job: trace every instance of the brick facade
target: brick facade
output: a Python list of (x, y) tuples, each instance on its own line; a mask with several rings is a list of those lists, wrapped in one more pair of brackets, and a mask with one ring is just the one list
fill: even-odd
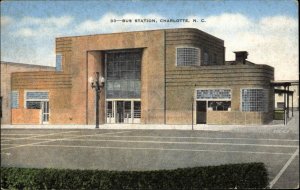
[[(36, 71), (54, 71), (55, 69), (54, 67), (50, 67), (44, 66), (34, 65), (19, 63), (7, 62), (1, 61), (1, 87), (2, 107), (2, 113), (1, 124), (8, 124), (14, 123), (16, 122), (12, 121), (11, 98), (11, 88), (12, 84), (11, 80), (12, 76), (12, 73), (22, 73), (22, 75), (31, 75), (31, 73), (29, 72)], [(23, 114), (17, 114), (19, 118), (23, 118)], [(32, 83), (29, 83), (29, 87), (32, 87)], [(19, 123), (26, 123), (28, 122), (23, 122), (19, 121)], [(25, 80), (24, 80), (24, 82), (30, 82)], [(21, 82), (19, 86), (22, 85)], [(21, 97), (21, 95), (18, 96)]]
[[(268, 65), (243, 64), (229, 65), (225, 64), (225, 52), (224, 41), (197, 29), (169, 29), (165, 30), (158, 30), (95, 35), (68, 37), (56, 38), (56, 53), (62, 55), (62, 72), (40, 72), (18, 73), (12, 74), (12, 89), (24, 94), (24, 90), (49, 90), (50, 116), (49, 124), (95, 124), (95, 93), (88, 82), (88, 78), (95, 72), (99, 72), (105, 77), (105, 52), (115, 50), (142, 49), (141, 69), (141, 123), (146, 124), (191, 124), (193, 112), (194, 123), (196, 123), (196, 104), (195, 93), (198, 88), (230, 88), (232, 93), (231, 106), (231, 111), (207, 111), (207, 124), (256, 124), (267, 123), (271, 121), (274, 107), (274, 93), (269, 81), (274, 80), (274, 69)], [(240, 102), (241, 88), (262, 88), (267, 90), (269, 95), (267, 104), (269, 108), (267, 112), (242, 112)], [(215, 61), (214, 65), (208, 65), (180, 67), (176, 66), (176, 47), (193, 47), (201, 49), (201, 64), (205, 56), (204, 53), (214, 56)], [(34, 123), (38, 120), (32, 110), (27, 111), (24, 107), (12, 112), (14, 118), (13, 123)], [(105, 99), (106, 93), (104, 88), (100, 95), (100, 122), (105, 124)], [(32, 119), (27, 120), (17, 119), (32, 114)], [(192, 103), (194, 106), (192, 111)]]

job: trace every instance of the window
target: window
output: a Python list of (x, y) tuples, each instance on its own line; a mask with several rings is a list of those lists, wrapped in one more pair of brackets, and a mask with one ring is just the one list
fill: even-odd
[(214, 111), (229, 111), (231, 107), (231, 101), (208, 101), (208, 108), (209, 108)]
[(48, 92), (27, 92), (26, 95), (27, 100), (32, 99), (49, 99), (48, 94)]
[(106, 103), (107, 107), (107, 111), (106, 109), (107, 115), (107, 117), (114, 117), (113, 114), (113, 110), (112, 101), (107, 101), (107, 105)]
[(209, 54), (206, 52), (204, 52), (204, 65), (208, 65), (209, 63)]
[(25, 101), (25, 107), (28, 109), (41, 109), (41, 102), (48, 101), (49, 101), (49, 96), (48, 92), (36, 91), (28, 91), (26, 92)]
[(202, 100), (218, 99), (222, 99), (231, 100), (231, 89), (200, 89), (202, 90), (197, 90), (197, 99)]
[(61, 54), (57, 54), (56, 57), (56, 71), (62, 71), (62, 55)]
[(197, 100), (206, 101), (207, 101), (207, 104), (208, 110), (215, 111), (231, 111), (231, 89), (200, 89), (196, 91), (196, 96)]
[(284, 109), (285, 105), (284, 106), (284, 102), (277, 102), (277, 108), (279, 108)]
[(141, 102), (139, 101), (134, 101), (134, 118), (141, 118)]
[(106, 98), (126, 98), (124, 99), (133, 98), (140, 98), (141, 68), (142, 51), (138, 50), (129, 50), (127, 51), (111, 51), (106, 53)]
[(176, 65), (179, 66), (200, 66), (200, 50), (199, 48), (189, 47), (184, 47), (182, 48), (177, 48), (177, 59)]
[(131, 118), (131, 101), (125, 101), (124, 104), (124, 110), (125, 118)]
[(26, 101), (26, 108), (29, 109), (41, 109), (41, 102), (39, 101)]
[(267, 98), (267, 91), (263, 89), (242, 89), (241, 106), (243, 112), (266, 112), (267, 110), (268, 105)]
[(19, 92), (17, 91), (12, 91), (11, 94), (11, 108), (18, 108), (19, 106)]
[(217, 54), (214, 53), (213, 56), (213, 63), (211, 64), (216, 65), (217, 65)]

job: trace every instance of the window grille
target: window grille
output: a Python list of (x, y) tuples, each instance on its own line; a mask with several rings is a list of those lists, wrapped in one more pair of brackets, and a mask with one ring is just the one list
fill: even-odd
[(11, 108), (18, 108), (19, 106), (19, 92), (17, 91), (12, 91), (11, 94)]
[(107, 66), (106, 75), (106, 98), (140, 98), (140, 94), (141, 72), (141, 67), (142, 51), (124, 51), (122, 52), (106, 52), (106, 68)]
[(188, 47), (184, 47), (182, 48), (177, 48), (177, 66), (200, 66), (200, 49), (198, 48)]
[(56, 57), (56, 66), (55, 70), (58, 71), (62, 71), (62, 55), (61, 54), (57, 54)]
[(113, 112), (114, 114), (113, 110), (112, 101), (107, 101), (107, 107), (106, 111), (107, 113), (107, 117), (114, 117)]
[(124, 104), (124, 113), (126, 118), (131, 118), (131, 101), (125, 101)]
[(141, 118), (141, 102), (139, 101), (134, 101), (134, 118)]
[(263, 89), (242, 89), (241, 107), (243, 112), (266, 112), (268, 107), (267, 94), (267, 90)]

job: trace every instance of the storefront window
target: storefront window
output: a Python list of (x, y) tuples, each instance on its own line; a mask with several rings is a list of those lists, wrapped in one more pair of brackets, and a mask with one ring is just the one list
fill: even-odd
[(210, 110), (217, 111), (229, 111), (231, 108), (231, 101), (208, 101), (208, 107)]

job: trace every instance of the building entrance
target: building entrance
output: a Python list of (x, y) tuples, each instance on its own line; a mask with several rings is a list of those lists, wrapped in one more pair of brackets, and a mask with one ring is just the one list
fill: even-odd
[(131, 109), (131, 101), (118, 101), (116, 102), (117, 106), (116, 117), (117, 123), (131, 123), (132, 118)]
[(105, 52), (106, 78), (106, 97), (106, 123), (140, 123), (141, 113), (141, 71), (142, 49), (132, 49), (130, 50), (121, 50), (109, 51)]
[(106, 123), (140, 123), (141, 113), (141, 105), (140, 100), (109, 100), (107, 101), (106, 102)]
[(41, 111), (42, 117), (41, 115), (42, 119), (42, 124), (48, 124), (49, 122), (49, 101), (42, 101), (41, 103), (41, 107), (42, 113)]
[(196, 114), (197, 124), (206, 124), (207, 108), (207, 104), (206, 106), (207, 102), (205, 101), (197, 101), (197, 107)]
[(117, 109), (116, 118), (117, 123), (124, 123), (124, 101), (119, 101), (115, 102), (117, 103), (117, 108), (116, 111)]

